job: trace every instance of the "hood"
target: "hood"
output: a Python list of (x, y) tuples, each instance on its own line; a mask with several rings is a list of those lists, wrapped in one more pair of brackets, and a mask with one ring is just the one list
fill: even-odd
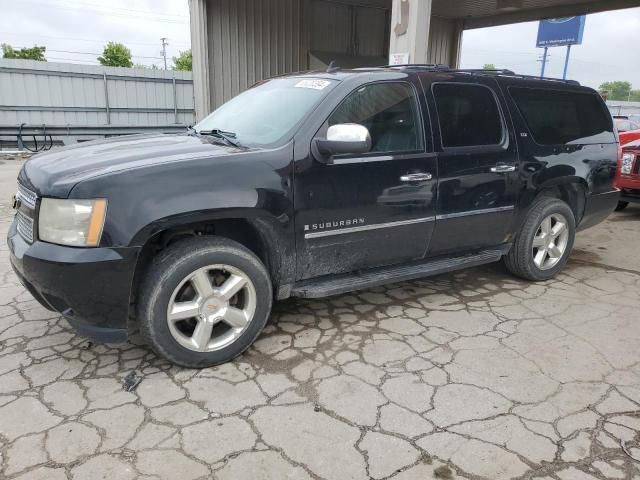
[(107, 139), (86, 142), (56, 149), (36, 155), (26, 162), (19, 176), (20, 182), (42, 196), (67, 197), (74, 186), (81, 181), (97, 176), (166, 162), (183, 161), (191, 159), (228, 155), (241, 151), (233, 147), (228, 147), (210, 143), (206, 138), (184, 134), (162, 134), (158, 133), (115, 137)]

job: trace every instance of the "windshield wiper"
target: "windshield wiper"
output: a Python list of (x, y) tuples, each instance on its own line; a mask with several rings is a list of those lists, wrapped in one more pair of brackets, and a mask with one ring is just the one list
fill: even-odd
[(244, 148), (236, 139), (236, 133), (224, 131), (220, 129), (211, 129), (209, 130), (201, 130), (195, 132), (201, 135), (212, 136), (219, 139), (223, 140), (227, 144), (237, 148)]

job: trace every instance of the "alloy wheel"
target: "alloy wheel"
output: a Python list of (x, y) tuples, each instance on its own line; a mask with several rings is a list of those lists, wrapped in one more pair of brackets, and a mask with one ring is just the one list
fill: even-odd
[(255, 288), (249, 277), (238, 268), (228, 265), (219, 264), (200, 268), (183, 279), (171, 295), (167, 310), (167, 323), (173, 338), (184, 347), (195, 352), (209, 352), (218, 350), (229, 345), (239, 338), (249, 325), (255, 312), (257, 297)]
[(532, 246), (534, 263), (540, 270), (547, 270), (556, 266), (563, 257), (567, 248), (569, 237), (569, 232), (567, 220), (562, 214), (554, 213), (544, 218), (539, 227), (534, 238)]

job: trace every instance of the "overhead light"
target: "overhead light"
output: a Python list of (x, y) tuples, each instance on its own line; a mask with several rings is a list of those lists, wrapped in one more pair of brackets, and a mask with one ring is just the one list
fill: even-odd
[(523, 8), (523, 0), (496, 0), (496, 9), (503, 11), (510, 11), (519, 10)]

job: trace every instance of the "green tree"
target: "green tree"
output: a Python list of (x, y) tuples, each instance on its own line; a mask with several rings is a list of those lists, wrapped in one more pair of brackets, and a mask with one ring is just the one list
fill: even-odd
[(140, 63), (135, 63), (137, 64), (134, 64), (133, 68), (140, 69), (145, 69), (158, 70), (159, 68), (156, 64), (148, 65)]
[(484, 64), (482, 68), (484, 69), (482, 70), (496, 70), (496, 68), (495, 64)]
[(47, 47), (41, 46), (36, 46), (29, 48), (14, 49), (11, 45), (7, 44), (2, 44), (3, 58), (18, 59), (27, 59), (39, 61), (47, 61), (44, 55)]
[(190, 49), (185, 51), (180, 51), (179, 56), (177, 57), (173, 57), (174, 66), (173, 69), (180, 71), (192, 71), (192, 52)]
[(630, 93), (629, 100), (635, 102), (640, 102), (640, 90), (632, 90)]
[(631, 83), (627, 81), (614, 81), (612, 82), (605, 82), (600, 85), (599, 90), (601, 94), (605, 94), (609, 100), (621, 100), (625, 101), (629, 99), (632, 87)]
[(124, 44), (116, 42), (108, 42), (103, 49), (103, 54), (96, 59), (104, 66), (125, 67), (129, 68), (133, 67), (132, 57), (130, 49), (125, 46)]

